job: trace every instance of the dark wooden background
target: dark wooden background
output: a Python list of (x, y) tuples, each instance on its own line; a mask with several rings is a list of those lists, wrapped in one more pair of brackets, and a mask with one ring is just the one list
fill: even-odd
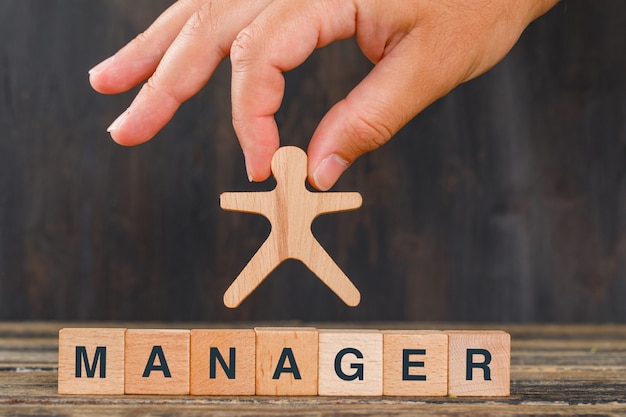
[[(291, 261), (279, 267), (241, 307), (231, 311), (222, 305), (222, 294), (265, 238), (270, 227), (262, 217), (220, 211), (217, 198), (222, 191), (269, 189), (270, 184), (247, 184), (243, 159), (230, 122), (229, 65), (226, 61), (206, 88), (181, 109), (172, 122), (150, 143), (134, 148), (122, 148), (110, 140), (104, 129), (128, 105), (135, 93), (103, 97), (90, 89), (86, 71), (143, 30), (170, 2), (157, 0), (5, 0), (0, 3), (0, 319), (183, 320), (429, 320), (517, 322), (626, 322), (626, 1), (565, 1), (529, 28), (509, 56), (489, 73), (462, 86), (423, 112), (383, 148), (355, 162), (335, 189), (361, 191), (365, 201), (361, 210), (319, 218), (314, 225), (315, 234), (363, 293), (359, 308), (346, 307), (302, 265)], [(287, 75), (287, 94), (278, 118), (283, 144), (305, 146), (319, 119), (330, 106), (349, 91), (371, 67), (350, 39), (320, 50), (300, 68)]]

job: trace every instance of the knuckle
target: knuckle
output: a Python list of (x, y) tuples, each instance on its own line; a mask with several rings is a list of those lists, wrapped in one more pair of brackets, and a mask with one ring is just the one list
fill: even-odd
[(147, 81), (142, 88), (146, 90), (152, 95), (160, 97), (161, 99), (165, 99), (166, 101), (175, 103), (179, 105), (185, 100), (169, 88), (168, 89), (162, 81), (158, 73), (154, 73)]
[(214, 12), (214, 6), (212, 1), (206, 1), (200, 7), (195, 10), (181, 30), (180, 35), (187, 38), (209, 38), (216, 28), (218, 24), (216, 21), (218, 14)]
[(352, 132), (355, 139), (352, 144), (355, 151), (361, 154), (371, 151), (380, 147), (388, 141), (392, 137), (393, 132), (382, 120), (384, 120), (384, 115), (370, 112), (369, 114), (355, 116), (348, 123), (349, 128)]
[(145, 32), (140, 32), (131, 42), (132, 46), (142, 47), (149, 44), (150, 43), (150, 39), (149, 35)]
[(254, 37), (252, 33), (251, 34), (252, 30), (248, 27), (239, 32), (232, 44), (230, 49), (230, 53), (231, 61), (234, 66), (242, 64), (250, 60), (251, 58), (251, 52), (253, 48), (254, 44)]

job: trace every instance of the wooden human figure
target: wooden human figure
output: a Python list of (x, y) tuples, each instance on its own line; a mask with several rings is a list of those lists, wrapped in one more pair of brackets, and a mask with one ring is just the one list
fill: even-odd
[(356, 192), (311, 192), (304, 186), (307, 175), (307, 157), (304, 151), (296, 147), (282, 147), (277, 150), (272, 159), (271, 166), (277, 185), (271, 192), (227, 192), (220, 195), (220, 207), (225, 210), (260, 214), (268, 218), (272, 227), (270, 234), (267, 239), (227, 290), (224, 296), (224, 302), (227, 307), (235, 308), (281, 263), (287, 259), (297, 259), (301, 261), (341, 299), (349, 306), (357, 306), (361, 300), (359, 291), (318, 242), (311, 231), (311, 223), (318, 215), (335, 212), (353, 210), (360, 207), (362, 203), (361, 195)]

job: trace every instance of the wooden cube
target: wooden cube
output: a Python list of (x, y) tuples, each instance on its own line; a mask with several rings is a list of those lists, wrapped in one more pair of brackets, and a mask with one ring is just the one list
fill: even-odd
[(318, 331), (313, 328), (256, 328), (256, 395), (316, 395), (318, 384)]
[(448, 381), (449, 395), (464, 396), (510, 396), (510, 349), (511, 343), (509, 334), (502, 331), (446, 331), (449, 337), (449, 376)]
[(205, 329), (201, 330), (191, 330), (191, 346), (190, 394), (195, 395), (255, 395), (255, 359), (256, 347), (255, 332), (251, 329), (244, 329), (240, 330), (230, 329), (220, 330)]
[(189, 394), (190, 369), (190, 359), (189, 355), (190, 343), (190, 330), (151, 330), (129, 329), (126, 333), (125, 368), (125, 394)]
[(66, 328), (59, 331), (58, 372), (58, 394), (124, 394), (124, 355), (125, 333), (126, 329), (120, 328), (103, 329), (83, 328)]
[(383, 392), (383, 381), (382, 377), (383, 369), (383, 338), (381, 332), (374, 330), (319, 330), (319, 385), (318, 389), (319, 395), (338, 396), (380, 396)]
[(383, 395), (388, 396), (446, 396), (448, 391), (448, 335), (440, 331), (418, 330), (391, 330), (383, 332)]

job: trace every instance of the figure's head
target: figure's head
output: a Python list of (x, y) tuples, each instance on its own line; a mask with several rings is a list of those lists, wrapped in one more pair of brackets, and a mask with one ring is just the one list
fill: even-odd
[(282, 180), (293, 180), (304, 181), (307, 176), (307, 155), (302, 149), (294, 146), (286, 146), (284, 147), (280, 147), (275, 153), (272, 159), (271, 166), (273, 174), (278, 183)]

